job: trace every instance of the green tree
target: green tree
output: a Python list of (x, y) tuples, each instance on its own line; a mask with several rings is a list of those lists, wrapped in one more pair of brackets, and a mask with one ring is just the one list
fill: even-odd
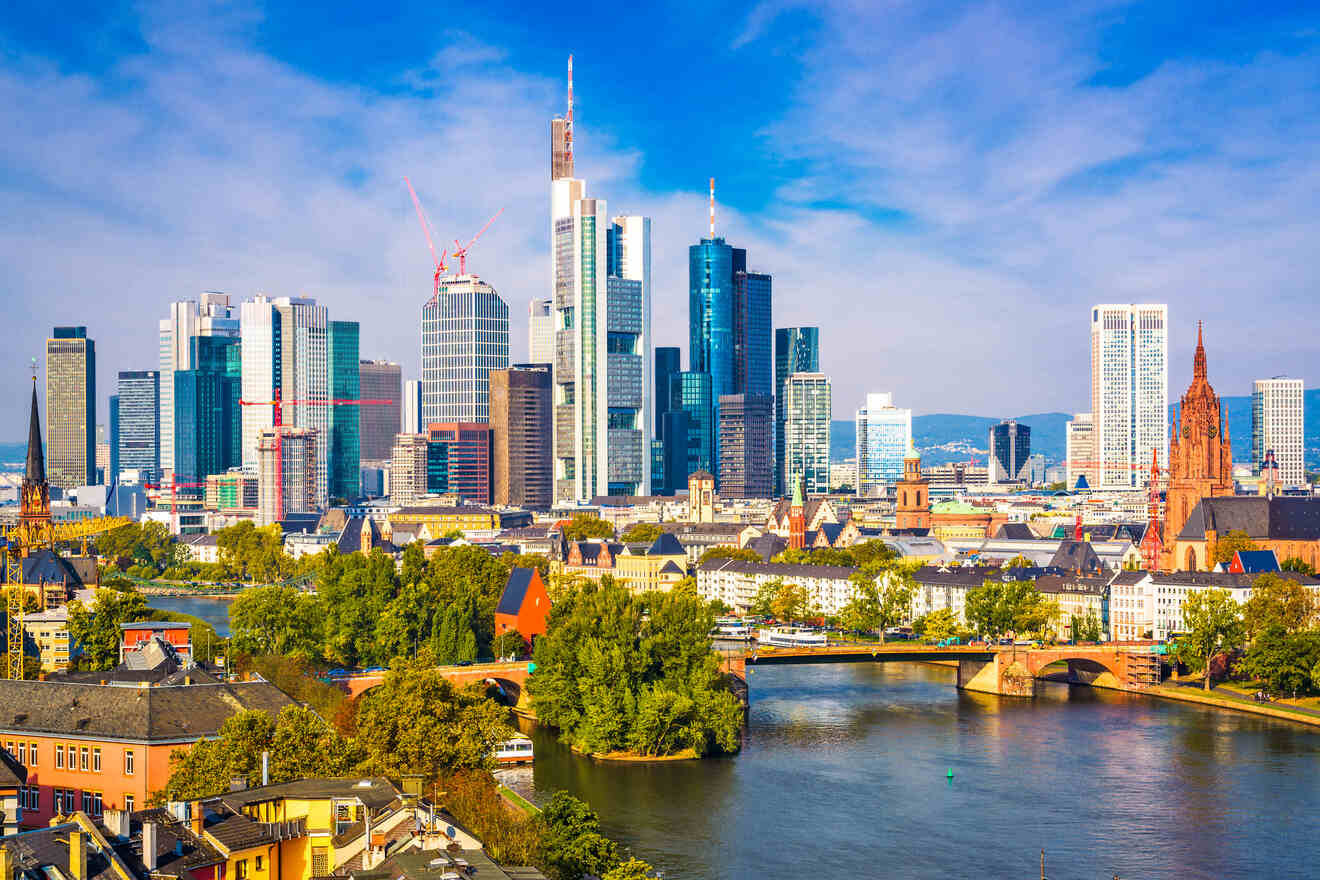
[(500, 634), (494, 639), (493, 648), (496, 658), (509, 657), (520, 657), (526, 654), (528, 647), (528, 643), (524, 636), (514, 628)]
[(759, 587), (750, 609), (752, 613), (766, 617), (774, 616), (773, 607), (780, 593), (784, 588), (784, 583), (781, 579), (775, 578), (764, 583)]
[(1317, 689), (1312, 673), (1320, 661), (1320, 631), (1290, 631), (1278, 623), (1272, 623), (1255, 637), (1238, 666), (1238, 671), (1265, 683), (1269, 692), (1278, 694), (1305, 693)]
[(590, 538), (611, 539), (615, 536), (614, 527), (609, 523), (595, 516), (588, 514), (576, 514), (565, 527), (563, 533), (566, 540), (573, 541), (582, 541)]
[(1046, 600), (1030, 581), (1008, 581), (986, 580), (983, 585), (968, 592), (964, 612), (968, 621), (975, 631), (990, 638), (995, 638), (1009, 633), (1024, 634), (1037, 631), (1047, 624), (1053, 615), (1057, 615), (1057, 605)]
[(1018, 554), (1006, 562), (1003, 567), (1008, 569), (1025, 568), (1031, 568), (1035, 567), (1034, 562), (1021, 554)]
[(585, 803), (562, 790), (556, 791), (537, 818), (541, 828), (541, 840), (544, 861), (548, 870), (556, 880), (579, 880), (589, 875), (601, 876), (619, 864), (618, 847), (600, 833), (599, 816)]
[(785, 584), (777, 592), (771, 604), (771, 612), (776, 619), (792, 623), (804, 619), (812, 614), (812, 610), (810, 603), (810, 596), (805, 586), (798, 584)]
[(1309, 576), (1315, 576), (1315, 570), (1314, 566), (1298, 557), (1290, 557), (1283, 560), (1280, 564), (1281, 570), (1295, 572)]
[(1254, 551), (1259, 549), (1257, 545), (1244, 530), (1231, 530), (1216, 542), (1213, 556), (1215, 563), (1230, 563), (1238, 551)]
[(1096, 642), (1100, 641), (1102, 634), (1101, 622), (1092, 609), (1088, 609), (1086, 616), (1072, 615), (1070, 621), (1070, 626), (1073, 637), (1076, 641)]
[(273, 654), (286, 655), (297, 654), (310, 657), (319, 655), (322, 642), (323, 612), (319, 599), (288, 585), (256, 586), (243, 591), (230, 605), (229, 612), (232, 644), (236, 650), (255, 655)]
[(652, 543), (665, 533), (658, 524), (646, 522), (640, 522), (632, 525), (623, 533), (621, 540), (627, 543)]
[(714, 546), (709, 548), (699, 557), (698, 566), (708, 561), (722, 559), (729, 559), (753, 562), (762, 562), (762, 557), (753, 549), (728, 546)]
[(151, 612), (143, 596), (133, 590), (99, 589), (90, 612), (80, 603), (70, 603), (68, 627), (72, 640), (81, 654), (80, 664), (91, 670), (108, 670), (118, 665), (121, 639), (121, 624), (151, 620)]
[(1210, 691), (1211, 663), (1216, 655), (1240, 646), (1244, 637), (1243, 625), (1237, 604), (1228, 590), (1222, 589), (1194, 590), (1183, 603), (1182, 616), (1189, 630), (1184, 643), (1188, 649), (1188, 659), (1203, 664), (1205, 671), (1205, 690)]
[[(947, 640), (951, 638), (963, 638), (966, 634), (966, 630), (961, 625), (955, 612), (951, 608), (945, 607), (933, 611), (923, 617), (921, 631), (926, 639), (938, 642)], [(916, 626), (914, 621), (914, 631)]]
[(601, 880), (652, 880), (657, 876), (654, 872), (654, 868), (644, 861), (634, 858), (629, 858), (604, 874)]
[(1312, 591), (1297, 581), (1272, 573), (1263, 573), (1254, 580), (1250, 597), (1243, 608), (1242, 613), (1246, 636), (1252, 638), (1273, 626), (1278, 626), (1288, 632), (1296, 632), (1310, 626), (1315, 620), (1317, 613), (1317, 603)]
[(149, 577), (153, 577), (185, 560), (185, 553), (175, 540), (164, 523), (156, 522), (128, 523), (97, 536), (93, 540), (98, 555), (109, 561), (116, 567), (122, 569), (137, 567)]

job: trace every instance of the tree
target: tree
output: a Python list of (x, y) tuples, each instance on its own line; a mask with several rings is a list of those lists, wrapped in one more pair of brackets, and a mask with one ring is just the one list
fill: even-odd
[(1072, 615), (1070, 622), (1070, 626), (1073, 638), (1078, 641), (1097, 642), (1101, 640), (1102, 634), (1101, 622), (1092, 609), (1088, 609), (1086, 616)]
[(644, 861), (634, 858), (630, 858), (625, 862), (621, 863), (603, 875), (601, 880), (652, 880), (657, 876), (654, 872), (654, 868)]
[(1298, 557), (1290, 557), (1283, 560), (1280, 564), (1281, 570), (1295, 572), (1309, 576), (1315, 576), (1315, 568), (1309, 563)]
[(1304, 693), (1320, 687), (1320, 682), (1315, 681), (1312, 674), (1320, 662), (1320, 632), (1310, 631), (1298, 632), (1290, 631), (1278, 623), (1272, 623), (1257, 636), (1248, 648), (1237, 670), (1255, 679), (1263, 681), (1270, 692), (1282, 694), (1298, 692)]
[(510, 657), (520, 657), (526, 654), (528, 646), (527, 641), (522, 634), (515, 629), (510, 629), (499, 634), (494, 640), (493, 649), (497, 658)]
[[(966, 635), (966, 630), (961, 625), (955, 612), (951, 608), (945, 607), (933, 611), (923, 617), (921, 631), (926, 639), (938, 642), (947, 640), (951, 638), (961, 638)], [(916, 621), (913, 628), (916, 630)]]
[(1272, 573), (1263, 573), (1254, 580), (1250, 597), (1243, 608), (1243, 620), (1246, 635), (1251, 638), (1273, 626), (1277, 626), (1288, 632), (1296, 632), (1311, 625), (1317, 616), (1317, 602), (1311, 591), (1297, 581)]
[(565, 539), (571, 541), (582, 541), (590, 538), (611, 539), (615, 536), (614, 527), (609, 523), (595, 516), (588, 514), (576, 514), (564, 528), (563, 533)]
[(232, 603), (229, 610), (232, 644), (236, 650), (255, 655), (269, 654), (315, 656), (320, 653), (322, 638), (322, 608), (316, 598), (288, 585), (256, 586), (243, 591)]
[(142, 595), (131, 589), (121, 591), (103, 588), (96, 592), (96, 597), (90, 612), (79, 602), (70, 603), (68, 626), (71, 638), (82, 654), (81, 663), (91, 670), (106, 670), (114, 668), (119, 663), (119, 648), (121, 641), (121, 624), (151, 620), (151, 611)]
[(1011, 632), (1015, 634), (1039, 631), (1057, 612), (1057, 605), (1046, 600), (1030, 581), (1005, 581), (986, 580), (983, 585), (968, 592), (964, 612), (968, 621), (977, 632), (990, 638), (995, 638)]
[(1031, 568), (1035, 567), (1034, 562), (1021, 554), (1018, 554), (1006, 562), (1003, 567), (1008, 569), (1027, 568)]
[(776, 619), (791, 623), (805, 618), (811, 614), (810, 597), (806, 587), (799, 584), (785, 584), (777, 592), (771, 604), (771, 612)]
[(713, 546), (703, 552), (698, 561), (698, 566), (710, 560), (723, 559), (729, 559), (761, 563), (762, 559), (760, 554), (749, 548), (744, 548), (728, 546)]
[(634, 524), (622, 534), (621, 540), (627, 543), (652, 543), (665, 533), (657, 523), (640, 522)]
[(1239, 646), (1243, 639), (1243, 626), (1238, 607), (1230, 592), (1224, 589), (1194, 590), (1182, 605), (1182, 616), (1189, 630), (1186, 639), (1189, 660), (1203, 662), (1205, 670), (1205, 690), (1210, 691), (1210, 668), (1214, 657), (1219, 653)]
[(537, 818), (541, 828), (541, 840), (546, 866), (557, 880), (578, 880), (588, 875), (601, 876), (619, 863), (617, 846), (601, 834), (599, 817), (586, 803), (561, 790), (555, 793)]
[(765, 582), (759, 587), (750, 609), (754, 614), (766, 617), (774, 616), (773, 606), (784, 586), (784, 582), (777, 578)]
[(1231, 530), (1216, 542), (1213, 557), (1216, 563), (1230, 563), (1238, 551), (1254, 551), (1259, 549), (1257, 545), (1244, 530)]

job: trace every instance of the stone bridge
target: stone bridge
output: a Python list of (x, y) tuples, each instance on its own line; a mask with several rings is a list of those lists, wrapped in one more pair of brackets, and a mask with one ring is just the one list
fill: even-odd
[(755, 651), (725, 654), (723, 669), (746, 680), (747, 666), (835, 663), (890, 662), (929, 662), (958, 663), (957, 686), (961, 689), (1010, 696), (1034, 696), (1038, 681), (1047, 668), (1057, 663), (1066, 663), (1068, 682), (1118, 689), (1141, 688), (1158, 682), (1159, 659), (1145, 646), (1061, 646), (1045, 648), (1002, 646), (960, 646), (944, 647), (904, 644), (878, 646), (840, 646), (821, 649), (803, 648), (762, 648)]
[[(438, 671), (459, 689), (476, 682), (498, 686), (513, 706), (520, 700), (529, 673), (527, 661), (447, 666), (436, 667)], [(383, 670), (357, 670), (326, 676), (323, 680), (348, 694), (350, 698), (356, 698), (368, 690), (383, 683), (387, 672)]]

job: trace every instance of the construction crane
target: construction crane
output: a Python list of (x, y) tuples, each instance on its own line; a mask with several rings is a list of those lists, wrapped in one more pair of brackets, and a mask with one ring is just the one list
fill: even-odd
[(454, 240), (455, 248), (453, 255), (459, 258), (459, 275), (466, 275), (466, 257), (472, 247), (481, 236), (503, 212), (504, 208), (501, 208), (495, 215), (491, 217), (481, 229), (466, 245), (460, 246), (457, 239)]
[(429, 226), (419, 200), (408, 178), (404, 176), (404, 181), (407, 187), (416, 211), (417, 216), (428, 245), (435, 266), (433, 284), (433, 298), (438, 297), (438, 287), (441, 276), (447, 268), (445, 261), (448, 252), (444, 250), (438, 258), (436, 255)]
[(206, 482), (178, 482), (176, 477), (172, 476), (168, 486), (161, 484), (144, 484), (145, 488), (159, 490), (168, 488), (170, 492), (173, 534), (178, 535), (181, 531), (178, 509), (177, 488), (205, 488)]

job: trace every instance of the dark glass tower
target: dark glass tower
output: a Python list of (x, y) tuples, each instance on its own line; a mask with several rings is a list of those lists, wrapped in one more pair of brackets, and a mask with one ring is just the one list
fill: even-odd
[(776, 496), (783, 497), (786, 493), (783, 477), (784, 472), (785, 426), (784, 386), (789, 376), (796, 372), (819, 372), (819, 327), (789, 327), (775, 329), (775, 372), (774, 376), (775, 416)]
[[(338, 404), (330, 407), (327, 480), (329, 498), (355, 499), (360, 493), (360, 416), (358, 404)], [(327, 362), (329, 374), (330, 398), (337, 400), (360, 400), (359, 323), (344, 321), (330, 321), (327, 335)]]

